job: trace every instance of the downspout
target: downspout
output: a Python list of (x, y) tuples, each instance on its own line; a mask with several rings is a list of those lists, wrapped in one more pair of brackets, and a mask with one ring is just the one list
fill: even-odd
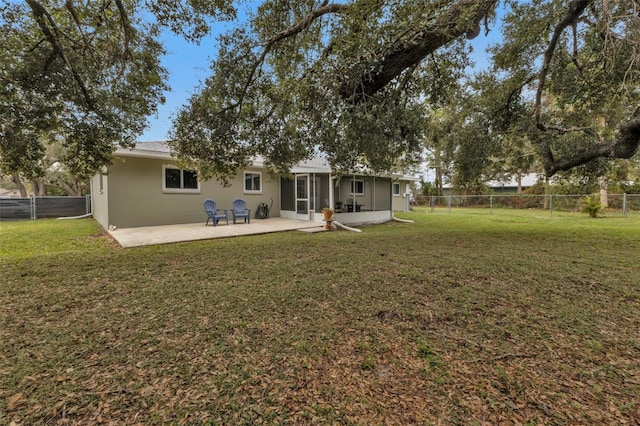
[(69, 220), (86, 218), (90, 217), (94, 214), (92, 213), (87, 213), (87, 214), (76, 216), (64, 217), (60, 217), (56, 219), (58, 220)]
[(355, 228), (347, 226), (338, 222), (334, 220), (332, 223), (332, 226), (336, 228), (339, 228), (354, 232), (358, 232), (358, 233), (362, 232), (362, 230)]
[(396, 216), (392, 214), (392, 220), (404, 223), (416, 223), (412, 220), (406, 219), (403, 219), (395, 217)]

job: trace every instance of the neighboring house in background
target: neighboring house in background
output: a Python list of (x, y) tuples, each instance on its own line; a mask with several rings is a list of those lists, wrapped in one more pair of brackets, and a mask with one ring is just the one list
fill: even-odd
[(106, 229), (112, 226), (123, 228), (200, 222), (205, 223), (207, 216), (203, 208), (203, 201), (208, 198), (215, 200), (219, 208), (230, 209), (234, 198), (244, 198), (253, 216), (259, 203), (273, 204), (268, 216), (310, 221), (322, 222), (321, 208), (330, 206), (336, 209), (336, 220), (349, 225), (386, 222), (392, 219), (394, 211), (409, 211), (410, 183), (417, 181), (417, 177), (402, 175), (368, 175), (364, 174), (334, 175), (325, 158), (317, 158), (301, 163), (291, 169), (289, 176), (272, 176), (261, 161), (254, 161), (253, 165), (243, 170), (225, 187), (215, 180), (200, 181), (195, 172), (179, 169), (167, 145), (162, 142), (139, 142), (134, 149), (119, 149), (115, 152), (113, 164), (106, 173), (94, 176), (91, 181), (91, 195), (94, 218)]
[(487, 187), (491, 189), (496, 193), (518, 193), (518, 189), (525, 190), (533, 186), (542, 180), (541, 175), (536, 173), (528, 173), (520, 176), (520, 183), (517, 176), (512, 176), (508, 181), (501, 181), (493, 180), (486, 183)]
[[(541, 181), (543, 181), (543, 177), (537, 173), (528, 173), (520, 176), (520, 182), (518, 182), (517, 176), (512, 176), (507, 180), (492, 180), (485, 182), (487, 189), (496, 194), (514, 194), (518, 193), (519, 188), (524, 191)], [(444, 195), (453, 195), (453, 186), (450, 184), (443, 184)]]
[(0, 188), (0, 197), (21, 197), (20, 191), (16, 189), (8, 189)]

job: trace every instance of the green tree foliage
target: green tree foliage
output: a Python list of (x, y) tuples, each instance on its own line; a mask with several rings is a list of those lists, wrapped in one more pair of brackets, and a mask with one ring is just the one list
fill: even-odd
[[(449, 163), (453, 165), (449, 175), (453, 184), (461, 189), (473, 190), (479, 182), (532, 171), (541, 172), (586, 187), (595, 187), (600, 176), (607, 175), (615, 163), (608, 158), (629, 158), (637, 151), (640, 138), (638, 52), (638, 25), (637, 4), (625, 1), (604, 2), (592, 1), (567, 2), (539, 0), (528, 2), (504, 2), (503, 35), (501, 41), (490, 49), (493, 55), (489, 70), (474, 75), (460, 86), (459, 94), (444, 108), (458, 116), (459, 130), (457, 135), (447, 136), (451, 145), (445, 152), (450, 154)], [(425, 142), (427, 146), (433, 144), (431, 131), (427, 131)]]
[(230, 176), (254, 156), (262, 156), (274, 169), (282, 169), (319, 151), (326, 153), (336, 169), (347, 169), (364, 164), (378, 171), (395, 169), (416, 162), (421, 152), (426, 102), (438, 101), (442, 92), (459, 77), (467, 63), (467, 49), (459, 38), (477, 27), (479, 22), (491, 12), (497, 1), (472, 1), (444, 2), (364, 0), (340, 3), (276, 0), (262, 3), (245, 27), (234, 29), (220, 38), (220, 47), (212, 67), (212, 75), (179, 114), (172, 133), (172, 144), (182, 162), (198, 169), (204, 177), (216, 176), (223, 179)]
[[(210, 78), (179, 113), (173, 131), (173, 146), (184, 163), (201, 170), (203, 176), (227, 177), (257, 154), (278, 169), (320, 151), (327, 154), (335, 167), (347, 169), (362, 163), (380, 171), (404, 166), (418, 159), (424, 138), (434, 131), (428, 128), (430, 111), (444, 108), (463, 115), (453, 141), (458, 180), (473, 184), (500, 154), (515, 152), (509, 168), (521, 168), (535, 159), (521, 160), (533, 146), (548, 176), (603, 157), (631, 157), (637, 150), (640, 139), (640, 110), (638, 106), (638, 42), (640, 38), (636, 0), (562, 0), (504, 1), (504, 41), (493, 47), (493, 69), (473, 82), (460, 80), (468, 61), (466, 40), (496, 26), (491, 19), (499, 1), (398, 1), (356, 0), (347, 2), (271, 0), (263, 2), (246, 24), (222, 36)], [(462, 93), (465, 100), (453, 99), (448, 88), (457, 84), (468, 86)], [(529, 145), (524, 149), (513, 149), (520, 144)]]
[(61, 160), (73, 175), (86, 178), (109, 163), (117, 145), (127, 146), (133, 143), (146, 124), (146, 117), (154, 113), (165, 89), (165, 71), (158, 63), (164, 48), (155, 40), (157, 32), (153, 27), (143, 24), (135, 10), (136, 4), (130, 0), (86, 2), (27, 0), (23, 3), (3, 4), (0, 8), (0, 38), (4, 43), (1, 51), (0, 88), (0, 169), (3, 174), (12, 175), (18, 173), (29, 180), (44, 174), (42, 159), (47, 145), (53, 141), (59, 141), (64, 148)]
[(637, 89), (640, 82), (640, 22), (637, 0), (599, 1), (595, 0), (553, 1), (534, 0), (530, 2), (508, 1), (510, 12), (505, 15), (503, 41), (493, 48), (493, 73), (499, 77), (504, 107), (498, 110), (496, 123), (505, 123), (504, 130), (525, 135), (536, 145), (547, 176), (583, 165), (597, 173), (603, 173), (605, 164), (597, 158), (630, 158), (637, 152), (640, 139), (640, 93)]
[[(631, 158), (637, 151), (640, 140), (639, 75), (640, 26), (637, 0), (451, 0), (356, 0), (333, 2), (326, 0), (266, 0), (247, 11), (247, 17), (220, 37), (210, 76), (177, 115), (170, 142), (182, 163), (199, 170), (203, 178), (215, 176), (223, 180), (258, 155), (276, 170), (323, 151), (338, 170), (364, 165), (378, 171), (402, 168), (419, 161), (433, 110), (448, 109), (459, 123), (445, 153), (454, 154), (460, 182), (473, 183), (505, 153), (528, 154), (514, 148), (519, 144), (533, 145), (548, 176), (602, 158)], [(109, 162), (116, 145), (130, 145), (162, 97), (164, 71), (157, 60), (163, 49), (155, 40), (162, 25), (196, 43), (215, 21), (237, 16), (231, 0), (149, 1), (121, 0), (80, 3), (58, 0), (25, 0), (24, 4), (6, 4), (1, 7), (0, 34), (8, 47), (0, 52), (2, 63), (0, 102), (0, 157), (4, 174), (28, 170), (41, 174), (37, 166), (43, 144), (55, 137), (65, 145), (67, 167), (80, 175), (88, 175)], [(493, 69), (473, 80), (463, 80), (469, 52), (466, 40), (502, 27), (503, 41), (492, 48)], [(501, 27), (493, 19), (499, 4), (504, 10)]]

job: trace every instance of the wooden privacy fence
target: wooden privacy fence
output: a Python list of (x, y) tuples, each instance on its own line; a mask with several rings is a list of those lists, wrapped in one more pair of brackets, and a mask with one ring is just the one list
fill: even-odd
[(53, 197), (27, 197), (29, 198), (0, 197), (0, 220), (19, 220), (30, 219), (79, 216), (91, 213), (91, 200), (90, 195), (77, 197), (65, 196)]

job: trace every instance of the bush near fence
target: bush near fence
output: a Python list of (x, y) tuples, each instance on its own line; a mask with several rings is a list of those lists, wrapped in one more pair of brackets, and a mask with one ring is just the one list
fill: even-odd
[(90, 195), (79, 197), (53, 197), (5, 198), (0, 198), (0, 220), (24, 220), (42, 218), (50, 218), (78, 216), (91, 213), (91, 204)]

